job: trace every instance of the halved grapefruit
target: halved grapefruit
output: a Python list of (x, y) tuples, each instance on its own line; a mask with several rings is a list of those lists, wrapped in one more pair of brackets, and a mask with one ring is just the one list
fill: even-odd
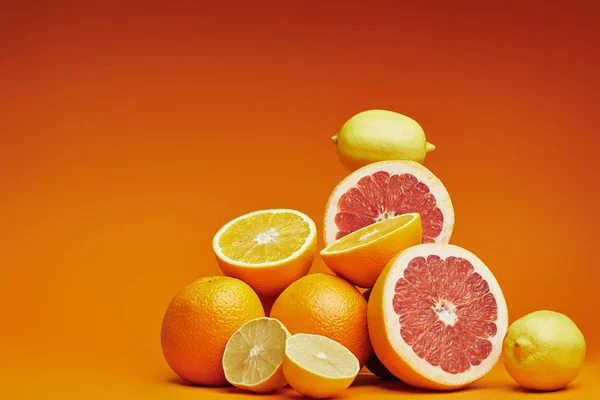
[(433, 173), (423, 166), (413, 161), (383, 161), (368, 165), (355, 171), (338, 184), (332, 193), (326, 207), (324, 223), (324, 239), (327, 246), (350, 233), (376, 222), (406, 213), (420, 213), (423, 230), (422, 239), (424, 243), (448, 243), (454, 226), (454, 211), (448, 192), (442, 183)]
[(374, 286), (368, 304), (368, 324), (370, 336), (376, 354), (390, 372), (406, 383), (422, 388), (440, 390), (457, 389), (477, 380), (489, 372), (501, 357), (502, 343), (508, 327), (508, 312), (502, 292), (494, 276), (482, 261), (470, 252), (457, 246), (445, 244), (422, 244), (410, 248), (400, 253), (387, 265)]

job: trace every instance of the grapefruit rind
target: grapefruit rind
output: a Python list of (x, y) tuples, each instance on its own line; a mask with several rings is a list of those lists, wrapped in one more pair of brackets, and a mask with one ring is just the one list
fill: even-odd
[(383, 161), (369, 164), (355, 171), (342, 180), (333, 191), (328, 200), (325, 212), (324, 223), (324, 237), (325, 245), (328, 246), (335, 242), (338, 229), (335, 223), (335, 218), (338, 211), (338, 204), (341, 197), (352, 188), (356, 186), (359, 180), (364, 177), (371, 175), (379, 171), (383, 171), (387, 172), (391, 175), (409, 173), (415, 176), (419, 181), (424, 183), (428, 186), (430, 191), (436, 198), (436, 206), (441, 210), (444, 220), (442, 230), (436, 239), (436, 243), (449, 243), (454, 225), (454, 209), (449, 195), (444, 185), (432, 172), (422, 165), (413, 161), (407, 161), (395, 160), (393, 161)]
[[(461, 388), (479, 379), (488, 373), (500, 359), (502, 350), (502, 342), (508, 327), (508, 312), (504, 297), (497, 281), (491, 271), (476, 255), (456, 245), (432, 243), (414, 246), (398, 254), (384, 269), (374, 286), (368, 304), (368, 320), (369, 332), (374, 350), (386, 368), (402, 381), (417, 387), (436, 390), (448, 390)], [(447, 373), (438, 366), (433, 366), (423, 359), (417, 356), (411, 347), (402, 339), (399, 318), (393, 308), (396, 282), (401, 278), (409, 262), (416, 257), (425, 257), (435, 255), (445, 259), (450, 256), (465, 258), (472, 264), (475, 270), (489, 284), (489, 290), (494, 296), (497, 304), (496, 335), (488, 339), (493, 345), (492, 352), (477, 366), (471, 365), (468, 371), (456, 374)]]

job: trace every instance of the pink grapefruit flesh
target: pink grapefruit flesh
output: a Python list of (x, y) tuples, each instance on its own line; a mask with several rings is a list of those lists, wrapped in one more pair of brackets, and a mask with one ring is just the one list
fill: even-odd
[(489, 338), (496, 336), (497, 302), (486, 281), (474, 269), (471, 263), (463, 258), (450, 256), (444, 260), (436, 255), (431, 255), (426, 258), (422, 256), (413, 258), (408, 264), (403, 277), (396, 282), (393, 303), (394, 310), (399, 317), (401, 327), (400, 332), (403, 339), (413, 350), (417, 356), (451, 374), (461, 373), (467, 370), (473, 365), (480, 365), (482, 361), (490, 355), (492, 348)]
[(442, 244), (423, 244), (407, 249), (390, 262), (376, 283), (369, 304), (369, 329), (376, 353), (387, 368), (401, 380), (419, 387), (438, 389), (449, 389), (461, 387), (482, 377), (496, 364), (501, 354), (502, 341), (507, 330), (508, 316), (505, 300), (496, 279), (488, 268), (475, 255), (457, 246)]
[(409, 161), (386, 161), (368, 165), (354, 172), (338, 185), (333, 192), (328, 204), (325, 221), (325, 243), (330, 244), (348, 234), (376, 222), (402, 214), (417, 212), (421, 215), (423, 230), (422, 242), (427, 243), (440, 242), (445, 244), (449, 241), (454, 223), (454, 214), (450, 198), (445, 188), (438, 178), (420, 164)]

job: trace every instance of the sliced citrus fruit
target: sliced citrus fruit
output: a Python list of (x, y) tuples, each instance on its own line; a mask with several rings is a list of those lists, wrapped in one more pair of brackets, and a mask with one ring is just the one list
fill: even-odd
[(493, 274), (480, 259), (470, 252), (457, 246), (445, 244), (421, 244), (403, 251), (388, 264), (374, 286), (368, 302), (368, 323), (371, 340), (378, 357), (389, 371), (406, 383), (423, 388), (445, 390), (460, 388), (480, 378), (490, 371), (500, 358), (502, 349), (502, 342), (507, 330), (508, 312), (502, 292)]
[(354, 231), (379, 221), (398, 215), (409, 213), (420, 213), (423, 231), (422, 243), (448, 243), (454, 226), (454, 211), (448, 192), (442, 183), (433, 173), (423, 166), (413, 161), (382, 161), (365, 166), (355, 171), (338, 184), (330, 196), (326, 209), (324, 221), (324, 238), (327, 246)]
[(213, 249), (222, 272), (226, 275), (238, 278), (250, 285), (261, 297), (277, 295), (293, 282), (307, 274), (312, 264), (316, 250), (316, 228), (314, 222), (306, 215), (298, 211), (283, 209), (274, 209), (253, 212), (239, 217), (226, 224), (218, 231), (213, 240)]
[(321, 255), (324, 261), (333, 272), (359, 287), (368, 288), (373, 286), (377, 278), (385, 266), (398, 252), (416, 244), (420, 244), (422, 239), (422, 228), (419, 213), (410, 213), (381, 221), (355, 231), (336, 241), (321, 251)]
[(283, 365), (284, 374), (289, 384), (301, 394), (315, 398), (325, 398), (334, 396), (347, 389), (354, 380), (360, 369), (357, 358), (347, 348), (335, 341), (324, 336), (309, 334), (297, 334), (292, 336), (287, 340)]
[(275, 319), (265, 317), (252, 320), (246, 323), (233, 334), (227, 343), (222, 361), (225, 376), (228, 382), (239, 388), (259, 393), (264, 393), (274, 391), (284, 387), (287, 383), (283, 374), (282, 365), (285, 352), (286, 341), (290, 334), (282, 323)]

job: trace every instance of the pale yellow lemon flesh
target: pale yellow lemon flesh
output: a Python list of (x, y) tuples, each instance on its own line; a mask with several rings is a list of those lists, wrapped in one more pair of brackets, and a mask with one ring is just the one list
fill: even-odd
[(422, 243), (422, 227), (419, 213), (411, 213), (398, 216), (375, 223), (351, 233), (343, 237), (321, 251), (321, 255), (324, 261), (333, 272), (359, 287), (368, 288), (372, 287), (386, 264), (399, 252), (407, 248)]
[(335, 396), (347, 389), (354, 380), (360, 369), (358, 361), (352, 352), (337, 342), (323, 336), (308, 334), (297, 334), (292, 336), (287, 340), (283, 368), (284, 374), (289, 384), (301, 394), (315, 398), (326, 398)]
[(249, 321), (234, 333), (227, 343), (223, 357), (223, 367), (227, 381), (233, 385), (239, 388), (259, 393), (264, 393), (274, 391), (283, 387), (287, 384), (282, 371), (282, 364), (285, 352), (286, 340), (290, 335), (286, 328), (280, 322), (275, 319), (265, 317)]

